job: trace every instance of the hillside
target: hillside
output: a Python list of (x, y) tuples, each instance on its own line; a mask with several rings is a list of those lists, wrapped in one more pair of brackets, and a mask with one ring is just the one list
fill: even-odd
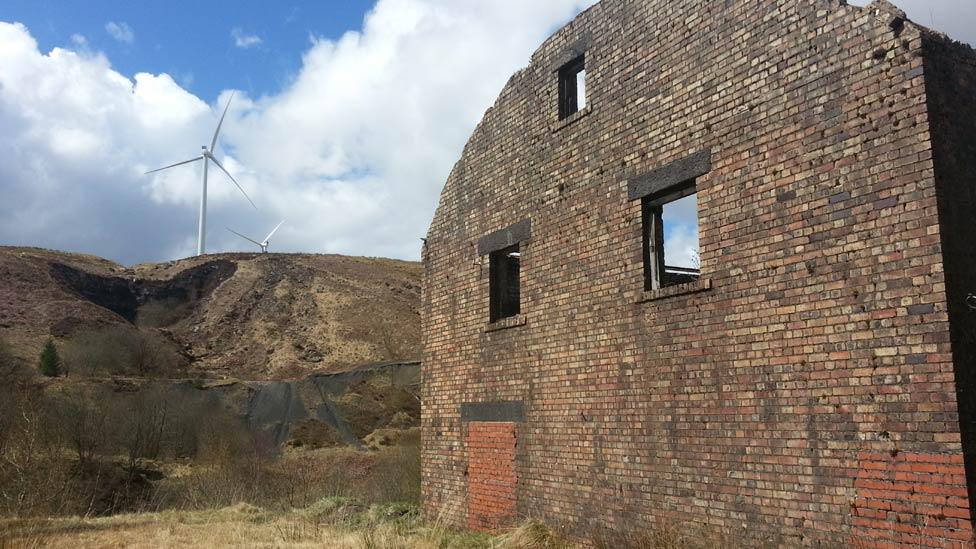
[(150, 339), (166, 352), (178, 356), (182, 375), (197, 377), (231, 377), (241, 379), (291, 379), (314, 373), (338, 372), (371, 363), (416, 360), (420, 355), (419, 299), (421, 267), (415, 262), (327, 255), (277, 254), (218, 254), (159, 264), (148, 264), (126, 267), (95, 257), (29, 248), (0, 247), (0, 336), (15, 357), (33, 363), (45, 339), (52, 335), (62, 348), (85, 341), (90, 346), (135, 338)]

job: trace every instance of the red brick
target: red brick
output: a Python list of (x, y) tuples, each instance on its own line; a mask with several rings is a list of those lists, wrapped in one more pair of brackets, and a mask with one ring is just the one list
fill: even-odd
[(516, 498), (517, 476), (515, 466), (515, 455), (517, 436), (517, 429), (515, 423), (472, 422), (467, 424), (467, 433), (466, 443), (468, 454), (468, 488), (467, 527), (474, 530), (494, 531), (514, 525), (516, 514)]
[[(976, 105), (976, 62), (972, 53), (901, 19), (885, 1), (861, 9), (835, 0), (602, 0), (547, 40), (506, 86), (474, 132), (444, 188), (424, 249), (423, 490), (425, 513), (454, 525), (498, 523), (496, 502), (511, 516), (533, 516), (583, 539), (603, 528), (646, 531), (663, 521), (701, 525), (733, 539), (732, 546), (842, 546), (862, 537), (896, 546), (910, 544), (935, 506), (969, 509), (963, 464), (963, 440), (976, 440), (976, 420), (956, 398), (976, 394), (959, 358), (976, 354), (960, 333), (976, 333), (976, 317), (958, 305), (976, 280), (972, 195)], [(628, 182), (705, 149), (711, 152), (711, 171), (696, 178), (703, 284), (644, 293), (641, 205), (628, 195)], [(477, 250), (480, 238), (531, 219), (531, 235), (521, 246), (521, 316), (503, 325), (489, 325), (489, 263)], [(582, 50), (587, 55), (588, 111), (563, 122), (557, 118), (558, 65)], [(462, 404), (522, 401), (517, 452), (508, 452), (508, 435), (461, 421)], [(950, 526), (966, 519), (946, 514), (929, 536), (934, 546), (961, 542)], [(496, 464), (512, 459), (516, 481)], [(473, 477), (505, 476), (499, 485)]]

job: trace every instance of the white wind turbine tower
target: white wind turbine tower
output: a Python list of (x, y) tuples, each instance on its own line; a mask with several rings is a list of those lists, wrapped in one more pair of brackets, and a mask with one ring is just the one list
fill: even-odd
[(198, 157), (145, 173), (150, 174), (186, 164), (203, 160), (203, 180), (200, 203), (198, 233), (197, 256), (205, 254), (207, 200), (208, 168), (211, 161), (229, 177), (252, 206), (257, 210), (257, 207), (234, 177), (225, 169), (213, 154), (223, 122), (233, 98), (232, 94), (224, 110), (212, 139), (209, 149), (206, 145), (202, 146), (202, 153)]
[(262, 253), (268, 253), (268, 248), (272, 237), (282, 225), (283, 225), (284, 221), (282, 221), (271, 231), (263, 241), (259, 242), (248, 237), (229, 228), (227, 230), (238, 236), (255, 244), (261, 248)]

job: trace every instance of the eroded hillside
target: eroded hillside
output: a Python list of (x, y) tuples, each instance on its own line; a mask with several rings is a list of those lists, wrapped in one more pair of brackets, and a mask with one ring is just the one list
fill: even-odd
[(103, 331), (148, 333), (182, 357), (185, 375), (199, 377), (230, 377), (242, 379), (274, 379), (297, 378), (315, 372), (335, 372), (370, 363), (415, 360), (420, 354), (419, 300), (420, 296), (420, 265), (394, 260), (321, 255), (239, 254), (212, 255), (161, 264), (145, 264), (128, 268), (95, 257), (26, 248), (5, 247), (0, 249), (0, 337), (10, 345), (14, 356), (32, 362), (45, 339), (51, 336), (64, 345)]

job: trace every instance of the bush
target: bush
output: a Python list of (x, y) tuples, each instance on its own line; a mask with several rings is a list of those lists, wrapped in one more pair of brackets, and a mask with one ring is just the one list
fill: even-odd
[(121, 326), (115, 326), (81, 333), (68, 342), (65, 352), (65, 361), (70, 371), (85, 376), (125, 375), (152, 378), (177, 377), (185, 373), (186, 361), (177, 351), (173, 345), (159, 334)]
[(55, 345), (53, 339), (49, 338), (46, 342), (39, 359), (39, 368), (42, 374), (48, 377), (58, 377), (61, 373), (62, 362)]
[(506, 549), (571, 549), (575, 545), (545, 524), (539, 521), (529, 519), (517, 528), (499, 537), (499, 547)]
[[(12, 356), (9, 353), (6, 343), (0, 340), (0, 473), (2, 473), (7, 445), (16, 425), (21, 418), (17, 414), (23, 390), (23, 385)], [(0, 486), (1, 491), (4, 486)]]
[[(399, 445), (367, 453), (346, 447), (279, 454), (261, 433), (249, 432), (241, 418), (190, 385), (150, 381), (121, 385), (99, 382), (40, 384), (35, 382), (0, 386), (0, 515), (101, 515), (169, 509), (212, 509), (244, 503), (273, 511), (308, 509), (307, 518), (316, 522), (344, 522), (353, 515), (394, 523), (413, 520), (420, 495), (419, 437), (403, 436)], [(377, 506), (371, 515), (363, 511), (372, 505)]]
[(364, 510), (364, 506), (353, 498), (346, 496), (328, 496), (313, 503), (300, 512), (302, 515), (311, 520), (318, 522), (336, 521), (337, 517), (340, 520), (344, 519), (350, 515)]
[(307, 509), (308, 518), (321, 522), (340, 522), (352, 512), (374, 504), (381, 505), (382, 513), (393, 516), (405, 515), (419, 502), (419, 462), (416, 451), (386, 448), (379, 452), (366, 453), (349, 448), (335, 448), (278, 457), (267, 456), (256, 450), (240, 448), (196, 460), (179, 476), (165, 479), (158, 483), (159, 499), (166, 508), (203, 510), (244, 503), (275, 511)]
[(66, 395), (63, 399), (57, 401), (54, 407), (63, 421), (59, 424), (63, 430), (65, 440), (70, 446), (81, 464), (86, 465), (94, 462), (96, 458), (105, 452), (110, 438), (110, 425), (108, 419), (108, 415), (103, 407), (104, 401), (95, 399), (78, 391)]
[(62, 457), (63, 441), (60, 437), (57, 414), (52, 414), (50, 404), (40, 391), (24, 384), (5, 396), (11, 399), (5, 404), (11, 414), (5, 415), (0, 435), (0, 515), (24, 517), (65, 512), (76, 500), (73, 496), (75, 492), (69, 469)]
[(376, 454), (376, 462), (367, 478), (367, 481), (361, 490), (370, 503), (413, 502), (419, 502), (421, 487), (420, 469), (421, 459), (419, 446), (404, 445), (387, 448)]

